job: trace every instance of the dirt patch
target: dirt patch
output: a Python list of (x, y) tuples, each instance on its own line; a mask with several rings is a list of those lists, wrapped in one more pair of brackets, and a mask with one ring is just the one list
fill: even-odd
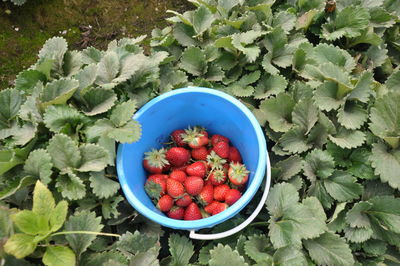
[(144, 34), (150, 35), (153, 28), (158, 27), (163, 27), (167, 24), (164, 19), (169, 16), (165, 11), (170, 9), (182, 12), (193, 7), (185, 0), (53, 0), (29, 0), (26, 4), (20, 7), (15, 7), (9, 2), (0, 2), (0, 89), (11, 86), (16, 74), (35, 62), (38, 51), (46, 40), (53, 36), (64, 36), (72, 49), (80, 49), (86, 46), (94, 46), (100, 48), (104, 48), (110, 40), (117, 38), (138, 36)]

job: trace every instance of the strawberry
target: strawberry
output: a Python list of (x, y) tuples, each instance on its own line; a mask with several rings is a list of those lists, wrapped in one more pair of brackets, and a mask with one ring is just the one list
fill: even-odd
[(229, 144), (225, 142), (218, 142), (218, 143), (214, 145), (212, 150), (215, 151), (216, 154), (222, 158), (225, 159), (229, 157)]
[(229, 139), (221, 135), (216, 134), (212, 136), (211, 139), (211, 143), (214, 147), (217, 143), (221, 142), (225, 142), (229, 144)]
[(229, 205), (233, 205), (236, 201), (240, 199), (241, 195), (241, 193), (236, 189), (230, 189), (226, 194), (225, 199), (225, 203), (227, 203)]
[(203, 188), (197, 197), (197, 198), (201, 204), (205, 206), (206, 205), (210, 204), (213, 200), (214, 195), (214, 189), (213, 185), (207, 185), (203, 187)]
[(184, 208), (176, 206), (173, 206), (169, 211), (167, 214), (168, 217), (174, 219), (182, 220), (184, 216), (185, 211)]
[(226, 179), (227, 179), (227, 175), (224, 171), (220, 169), (215, 169), (217, 170), (212, 171), (209, 177), (209, 180), (211, 180), (211, 183), (216, 186), (225, 183)]
[(166, 193), (166, 189), (167, 185), (166, 184), (166, 180), (164, 177), (164, 175), (157, 174), (155, 175), (151, 175), (147, 180), (144, 187), (145, 187), (145, 190), (150, 197), (153, 198), (158, 198)]
[(212, 214), (212, 213), (217, 206), (218, 206), (220, 202), (216, 201), (214, 201), (212, 202), (206, 206), (205, 205), (204, 209), (207, 213)]
[(202, 178), (205, 176), (206, 172), (206, 166), (204, 162), (200, 161), (199, 161), (189, 165), (186, 169), (186, 173), (191, 176), (197, 176)]
[(171, 197), (176, 198), (182, 197), (185, 191), (184, 186), (179, 182), (173, 179), (169, 178), (166, 180), (167, 188), (167, 192)]
[(217, 155), (215, 151), (211, 151), (211, 152), (207, 157), (207, 162), (208, 166), (212, 169), (220, 169), (226, 162), (226, 160), (221, 158), (219, 155)]
[(202, 147), (195, 149), (194, 148), (191, 152), (191, 155), (193, 159), (198, 160), (206, 161), (209, 153), (206, 147), (202, 146)]
[(189, 147), (193, 148), (194, 149), (204, 146), (208, 145), (209, 142), (208, 135), (205, 131), (195, 127), (196, 128), (192, 129), (189, 127), (190, 128), (185, 130), (185, 134), (183, 134), (183, 141), (189, 145)]
[(182, 147), (186, 146), (186, 144), (183, 140), (183, 136), (182, 135), (186, 132), (182, 129), (179, 129), (172, 132), (171, 135), (172, 140), (177, 146)]
[(189, 195), (185, 194), (184, 196), (176, 200), (175, 204), (180, 207), (187, 207), (191, 202), (192, 204), (192, 199)]
[(230, 167), (228, 163), (226, 163), (222, 166), (222, 170), (226, 173), (228, 173), (228, 171)]
[(180, 147), (171, 147), (166, 153), (166, 158), (171, 165), (174, 166), (182, 166), (186, 164), (189, 161), (190, 157), (190, 153), (187, 149)]
[(182, 183), (185, 181), (186, 177), (186, 173), (183, 171), (179, 170), (175, 170), (171, 172), (169, 176), (170, 178)]
[(162, 211), (162, 212), (166, 212), (170, 210), (172, 207), (174, 203), (173, 199), (172, 197), (168, 195), (164, 195), (159, 199), (156, 207)]
[(242, 158), (240, 153), (237, 148), (236, 148), (232, 146), (229, 149), (229, 161), (232, 162), (236, 162), (240, 163), (242, 162)]
[(188, 194), (195, 196), (199, 194), (203, 188), (204, 184), (204, 182), (202, 178), (197, 176), (191, 176), (187, 177), (184, 183), (185, 188)]
[(214, 199), (218, 201), (225, 201), (226, 194), (230, 189), (230, 187), (226, 184), (221, 184), (223, 185), (219, 185), (215, 187), (214, 188)]
[(169, 163), (168, 162), (166, 158), (166, 150), (163, 148), (159, 150), (153, 149), (151, 151), (143, 153), (145, 154), (145, 156), (143, 162), (143, 167), (149, 172), (153, 174), (159, 174), (168, 169), (166, 169)]
[(184, 220), (197, 220), (202, 218), (202, 215), (199, 208), (196, 203), (192, 202), (186, 209), (184, 213)]
[(215, 215), (227, 209), (228, 207), (229, 206), (225, 203), (219, 203), (213, 210), (212, 215)]
[(171, 167), (171, 170), (174, 171), (182, 171), (186, 172), (186, 169), (188, 165), (182, 165), (184, 166), (175, 167)]
[(204, 186), (209, 185), (213, 185), (211, 180), (209, 178), (205, 180), (204, 181)]
[(232, 184), (239, 186), (246, 183), (248, 179), (248, 176), (249, 172), (243, 164), (239, 163), (230, 163), (230, 167), (228, 171), (228, 177)]

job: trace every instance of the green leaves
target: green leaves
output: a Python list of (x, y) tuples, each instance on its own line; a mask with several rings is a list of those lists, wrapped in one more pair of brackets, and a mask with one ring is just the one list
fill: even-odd
[(399, 149), (392, 150), (388, 150), (384, 143), (375, 143), (372, 147), (372, 152), (370, 157), (372, 165), (375, 169), (375, 174), (379, 175), (382, 182), (387, 182), (391, 187), (399, 189), (400, 187), (400, 181), (398, 175), (400, 168), (400, 153)]
[(209, 262), (209, 266), (215, 266), (227, 264), (233, 265), (244, 266), (249, 264), (245, 263), (244, 258), (241, 256), (239, 254), (236, 250), (232, 250), (228, 245), (225, 246), (221, 244), (218, 244), (214, 249), (210, 250), (210, 254), (211, 258)]
[(204, 53), (202, 52), (200, 48), (194, 47), (188, 47), (182, 54), (180, 68), (191, 74), (195, 76), (200, 76), (206, 72), (207, 68), (207, 66)]
[(0, 129), (4, 127), (4, 125), (8, 125), (10, 120), (11, 120), (17, 115), (19, 110), (22, 103), (22, 95), (15, 89), (5, 89), (7, 90), (2, 90), (0, 93), (0, 120), (1, 124)]
[(43, 262), (45, 265), (52, 266), (65, 265), (69, 265), (73, 266), (76, 265), (75, 259), (75, 255), (72, 250), (67, 247), (59, 246), (50, 246), (46, 248), (46, 251), (43, 256)]
[(60, 80), (55, 80), (47, 84), (44, 88), (40, 98), (42, 102), (41, 106), (44, 110), (48, 105), (61, 104), (65, 104), (72, 96), (78, 87), (80, 83), (76, 80), (72, 79), (58, 79)]
[(213, 15), (207, 7), (203, 5), (202, 5), (194, 12), (193, 17), (193, 27), (197, 34), (199, 35), (209, 29), (214, 20), (214, 16)]
[(4, 246), (5, 253), (6, 252), (10, 254), (11, 254), (17, 258), (23, 258), (34, 252), (35, 248), (36, 250), (37, 243), (35, 240), (35, 236), (23, 234), (14, 234), (9, 238)]
[(72, 139), (67, 136), (63, 134), (56, 135), (49, 141), (49, 145), (47, 149), (49, 153), (53, 160), (54, 166), (61, 170), (66, 170), (69, 168), (78, 168), (82, 159), (79, 149)]
[(45, 149), (38, 149), (33, 151), (32, 151), (25, 162), (24, 166), (24, 170), (27, 174), (31, 175), (40, 179), (42, 183), (47, 184), (51, 181), (50, 176), (51, 178), (53, 164), (50, 156)]
[(170, 254), (171, 252), (172, 260), (171, 265), (178, 266), (188, 265), (190, 259), (194, 253), (194, 247), (186, 237), (177, 235), (178, 234), (173, 234), (169, 237), (168, 241)]
[(112, 111), (111, 114), (110, 119), (114, 124), (115, 126), (119, 127), (124, 125), (129, 121), (132, 119), (133, 114), (136, 110), (136, 102), (135, 102), (131, 100), (120, 104), (115, 107)]

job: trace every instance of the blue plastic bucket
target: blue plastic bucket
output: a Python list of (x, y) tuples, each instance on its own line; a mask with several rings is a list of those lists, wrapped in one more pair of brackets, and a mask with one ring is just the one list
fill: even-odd
[[(233, 97), (220, 91), (206, 88), (193, 87), (174, 90), (159, 96), (147, 103), (132, 117), (142, 125), (142, 135), (139, 141), (131, 144), (119, 144), (117, 158), (117, 169), (119, 181), (126, 198), (137, 211), (146, 217), (164, 226), (176, 229), (193, 230), (212, 227), (227, 220), (239, 213), (251, 200), (259, 188), (265, 174), (267, 158), (266, 141), (259, 123), (249, 109)], [(244, 162), (250, 173), (247, 189), (240, 199), (225, 211), (213, 216), (199, 220), (187, 221), (171, 219), (157, 209), (144, 190), (144, 185), (147, 175), (142, 166), (143, 154), (153, 148), (160, 148), (163, 142), (167, 142), (171, 132), (177, 129), (200, 125), (206, 128), (211, 135), (217, 133), (228, 137), (241, 153)]]

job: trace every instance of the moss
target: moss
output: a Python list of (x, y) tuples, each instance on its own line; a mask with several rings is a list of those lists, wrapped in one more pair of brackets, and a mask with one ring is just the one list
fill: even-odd
[[(126, 36), (132, 37), (144, 34), (150, 35), (151, 31), (154, 27), (161, 27), (165, 26), (166, 9), (171, 9), (183, 12), (190, 7), (185, 0), (67, 0), (29, 0), (26, 4), (20, 7), (15, 7), (9, 2), (0, 2), (0, 57), (0, 89), (10, 86), (18, 73), (35, 62), (37, 58), (37, 54), (45, 41), (52, 36), (64, 36), (72, 49), (81, 49), (83, 43), (104, 49), (110, 40)], [(92, 27), (86, 43), (83, 39), (80, 27), (89, 25)], [(5, 10), (10, 10), (12, 14), (7, 14)]]

